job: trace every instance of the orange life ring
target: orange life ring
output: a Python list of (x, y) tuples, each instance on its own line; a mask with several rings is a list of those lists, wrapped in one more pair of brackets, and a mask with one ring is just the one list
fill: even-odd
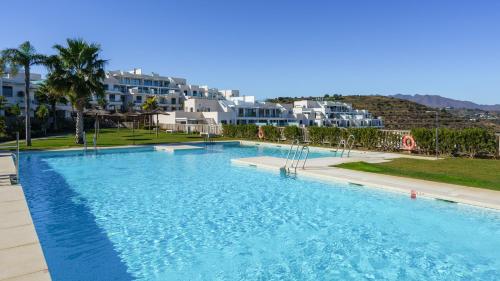
[(259, 139), (264, 139), (265, 135), (264, 136), (264, 131), (262, 127), (259, 127), (258, 134)]
[(404, 135), (402, 139), (402, 143), (403, 149), (408, 150), (414, 150), (416, 146), (416, 143), (412, 136), (408, 135)]

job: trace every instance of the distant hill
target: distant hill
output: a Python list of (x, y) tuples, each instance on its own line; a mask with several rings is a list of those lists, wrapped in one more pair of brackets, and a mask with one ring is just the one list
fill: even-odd
[[(435, 109), (415, 102), (388, 96), (364, 95), (352, 95), (346, 96), (336, 95), (332, 96), (319, 97), (323, 100), (327, 100), (344, 102), (352, 104), (354, 109), (367, 109), (374, 117), (383, 117), (385, 129), (409, 129), (417, 127), (422, 127), (435, 128), (435, 114), (427, 112)], [(477, 121), (473, 121), (446, 110), (439, 110), (439, 123), (441, 127), (457, 128), (474, 127), (498, 127), (490, 122), (485, 122), (481, 120)], [(266, 101), (282, 103), (291, 103), (296, 100), (307, 99), (318, 99), (318, 97), (278, 97), (280, 98), (269, 99)]]
[(444, 97), (437, 95), (407, 95), (397, 94), (390, 97), (392, 97), (411, 101), (431, 107), (436, 108), (448, 108), (446, 107), (461, 109), (478, 109), (486, 111), (500, 111), (500, 104), (490, 105), (484, 105), (478, 104), (468, 101), (464, 101), (452, 99)]

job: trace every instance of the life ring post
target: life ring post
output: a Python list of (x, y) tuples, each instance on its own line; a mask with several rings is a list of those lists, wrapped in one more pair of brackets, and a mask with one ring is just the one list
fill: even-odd
[(414, 139), (411, 135), (404, 135), (402, 139), (402, 148), (405, 150), (410, 151), (415, 150), (416, 146), (416, 143)]

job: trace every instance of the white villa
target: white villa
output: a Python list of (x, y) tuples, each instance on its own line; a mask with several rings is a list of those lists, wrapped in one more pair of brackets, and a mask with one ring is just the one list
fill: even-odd
[[(374, 118), (367, 110), (356, 110), (349, 104), (339, 102), (306, 100), (296, 101), (292, 104), (285, 104), (257, 101), (254, 96), (240, 96), (239, 90), (220, 90), (206, 86), (190, 85), (185, 78), (162, 76), (156, 73), (144, 74), (140, 68), (129, 71), (110, 71), (106, 73), (105, 88), (106, 109), (111, 111), (140, 110), (147, 98), (155, 96), (161, 109), (169, 113), (168, 115), (159, 115), (159, 124), (248, 124), (285, 126), (289, 125), (306, 126), (366, 127), (384, 127), (381, 118)], [(14, 76), (7, 74), (0, 78), (0, 95), (6, 97), (6, 108), (17, 103), (23, 110), (24, 106), (24, 74)], [(43, 81), (40, 74), (31, 74), (32, 84), (30, 91), (33, 112), (38, 105), (34, 95), (37, 85)], [(59, 116), (69, 117), (73, 109), (69, 104), (58, 104)], [(98, 104), (95, 97), (90, 103)]]
[(383, 123), (381, 118), (373, 118), (371, 114), (366, 110), (357, 110), (352, 108), (352, 105), (340, 102), (307, 100), (303, 100), (294, 102), (293, 113), (299, 123), (308, 126), (324, 126), (347, 127), (383, 127)]

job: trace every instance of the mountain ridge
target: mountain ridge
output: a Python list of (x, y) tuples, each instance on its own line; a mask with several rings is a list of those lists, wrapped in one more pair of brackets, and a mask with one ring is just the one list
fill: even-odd
[(397, 94), (389, 96), (392, 97), (412, 101), (424, 105), (435, 108), (456, 108), (473, 109), (477, 109), (487, 111), (500, 111), (500, 104), (488, 105), (483, 104), (479, 104), (469, 101), (465, 101), (448, 98), (437, 95), (422, 95), (418, 94), (412, 95)]

